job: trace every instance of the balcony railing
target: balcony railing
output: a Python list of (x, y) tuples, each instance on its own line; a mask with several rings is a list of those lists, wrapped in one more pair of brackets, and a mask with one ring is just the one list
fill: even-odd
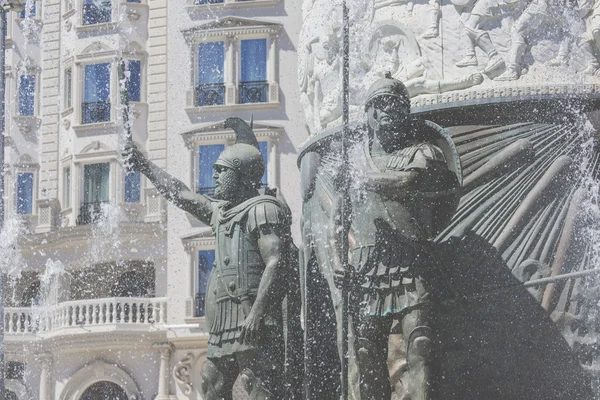
[(111, 106), (110, 102), (106, 101), (99, 102), (86, 102), (82, 103), (82, 124), (96, 123), (101, 122), (110, 121)]
[(112, 16), (112, 9), (110, 1), (103, 1), (100, 5), (92, 4), (83, 4), (83, 25), (90, 25), (111, 22)]
[(225, 1), (223, 0), (195, 0), (194, 3), (195, 5), (212, 4), (222, 3)]
[(214, 84), (201, 84), (196, 87), (196, 106), (202, 106), (223, 105), (225, 97), (225, 85), (221, 83), (216, 83)]
[(239, 87), (239, 103), (243, 104), (248, 103), (259, 103), (268, 101), (267, 95), (269, 86), (267, 81), (249, 81), (247, 82), (240, 82)]
[(167, 298), (135, 298), (113, 298), (73, 301), (65, 302), (47, 309), (37, 310), (33, 308), (4, 308), (5, 333), (9, 335), (26, 334), (31, 334), (39, 332), (51, 332), (60, 329), (70, 328), (115, 325), (122, 324), (138, 326), (144, 326), (166, 323)]
[(88, 203), (84, 203), (80, 206), (79, 213), (76, 222), (77, 225), (87, 225), (98, 221), (102, 215), (102, 204), (108, 204), (105, 202), (92, 202)]

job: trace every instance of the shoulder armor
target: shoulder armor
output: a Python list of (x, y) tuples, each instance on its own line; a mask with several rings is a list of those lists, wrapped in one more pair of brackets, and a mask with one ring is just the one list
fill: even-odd
[(289, 226), (290, 222), (281, 204), (274, 197), (274, 201), (263, 201), (255, 205), (248, 211), (246, 224), (248, 232), (252, 232), (264, 225), (274, 225)]

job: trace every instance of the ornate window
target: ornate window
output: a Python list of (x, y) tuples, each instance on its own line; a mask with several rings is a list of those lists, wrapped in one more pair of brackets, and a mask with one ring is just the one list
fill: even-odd
[(18, 114), (21, 116), (34, 116), (35, 112), (36, 76), (34, 75), (19, 75), (19, 89)]
[(30, 172), (17, 173), (17, 213), (23, 215), (29, 215), (33, 213), (34, 185), (34, 174)]
[(241, 108), (260, 109), (279, 106), (278, 59), (278, 37), (282, 24), (234, 17), (228, 17), (190, 29), (183, 32), (191, 48), (193, 70), (191, 88), (188, 93), (187, 112), (192, 113), (226, 110), (232, 105)]
[(141, 176), (139, 172), (130, 171), (126, 171), (124, 178), (124, 202), (129, 203), (139, 203), (141, 199)]
[(85, 124), (110, 121), (111, 117), (110, 89), (111, 73), (111, 63), (101, 63), (99, 64), (93, 64), (85, 65), (84, 70), (84, 93), (82, 105), (82, 123)]
[(106, 162), (107, 163), (87, 164), (83, 166), (83, 198), (81, 204), (77, 221), (77, 225), (85, 225), (93, 222), (102, 214), (102, 205), (110, 202), (110, 163)]
[(104, 23), (108, 23), (112, 21), (112, 5), (110, 0), (83, 0), (82, 19), (82, 25), (92, 25)]
[(128, 89), (128, 97), (129, 101), (136, 102), (141, 102), (141, 82), (142, 64), (140, 60), (128, 60), (128, 65), (127, 67), (129, 72)]
[(267, 102), (268, 98), (267, 63), (267, 39), (250, 39), (248, 40), (241, 40), (240, 53), (240, 60), (241, 64), (240, 79), (238, 87), (239, 99), (239, 104), (250, 103), (262, 103)]
[(221, 105), (225, 104), (224, 59), (224, 42), (218, 41), (216, 42), (200, 43), (198, 46), (198, 66), (197, 83), (195, 95), (195, 106), (204, 106)]

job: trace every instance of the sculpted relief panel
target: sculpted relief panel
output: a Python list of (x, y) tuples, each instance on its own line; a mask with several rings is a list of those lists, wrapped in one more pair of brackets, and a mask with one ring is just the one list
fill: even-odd
[[(347, 0), (350, 13), (350, 92), (351, 114), (360, 115), (365, 93), (371, 83), (388, 72), (405, 83), (413, 100), (413, 106), (453, 100), (451, 96), (439, 97), (442, 93), (462, 91), (477, 92), (471, 98), (496, 97), (509, 89), (519, 94), (577, 90), (562, 87), (600, 84), (600, 65), (597, 45), (600, 40), (600, 0), (569, 1), (543, 0), (454, 0), (443, 2), (436, 0)], [(303, 4), (303, 26), (300, 39), (298, 76), (308, 125), (313, 133), (338, 124), (341, 118), (341, 45), (342, 1), (305, 0)], [(557, 84), (560, 88), (547, 89)]]

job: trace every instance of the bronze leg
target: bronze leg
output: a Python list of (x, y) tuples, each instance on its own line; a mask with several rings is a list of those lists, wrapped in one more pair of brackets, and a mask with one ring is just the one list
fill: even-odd
[[(408, 390), (411, 400), (429, 400), (434, 399), (435, 378), (433, 374), (435, 352), (434, 351), (434, 331), (431, 325), (434, 312), (433, 308), (430, 306), (416, 309), (404, 316), (401, 322), (404, 339), (407, 347), (406, 354), (407, 359), (409, 380), (408, 385)], [(417, 288), (413, 291), (406, 291), (407, 301), (408, 305), (414, 305), (422, 303), (425, 293), (421, 283), (417, 281)]]
[(202, 391), (205, 400), (232, 400), (232, 389), (239, 372), (236, 364), (234, 358), (220, 358), (218, 359), (208, 359), (205, 365), (203, 374)]
[(362, 316), (357, 314), (353, 319), (353, 326), (355, 338), (354, 343), (360, 379), (359, 383), (361, 400), (389, 400), (391, 397), (391, 388), (387, 363), (388, 347), (389, 334), (392, 322), (392, 317), (376, 317)]

